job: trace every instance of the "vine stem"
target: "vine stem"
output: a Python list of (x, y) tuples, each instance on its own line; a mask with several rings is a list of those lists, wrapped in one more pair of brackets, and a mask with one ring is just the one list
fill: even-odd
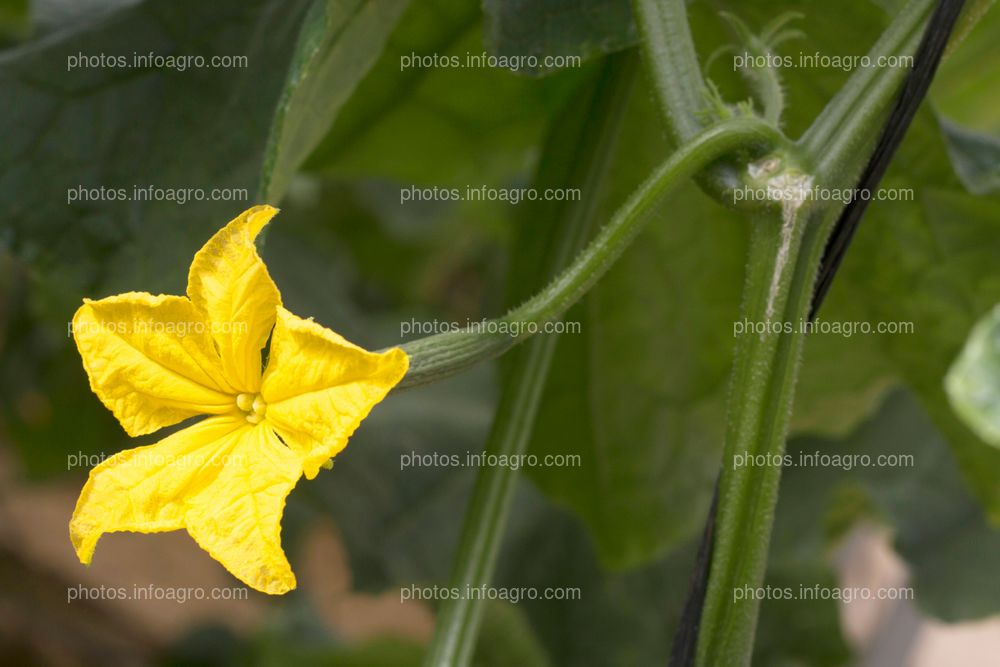
[[(709, 165), (737, 150), (758, 155), (765, 154), (784, 144), (784, 139), (775, 129), (759, 119), (740, 118), (722, 122), (698, 134), (678, 149), (650, 175), (617, 211), (589, 245), (579, 254), (569, 266), (537, 294), (504, 316), (491, 321), (488, 326), (443, 333), (409, 342), (400, 347), (410, 356), (410, 370), (398, 386), (404, 388), (436, 381), (457, 373), (480, 361), (497, 356), (558, 318), (584, 295), (607, 271), (627, 247), (671, 188), (699, 173)], [(492, 333), (506, 330), (513, 333)]]
[(656, 64), (649, 68), (654, 91), (662, 110), (667, 117), (667, 126), (677, 144), (681, 144), (693, 137), (702, 129), (705, 120), (714, 121), (706, 116), (705, 101), (706, 86), (702, 78), (700, 66), (688, 22), (685, 0), (633, 0), (632, 5), (641, 40), (643, 52), (647, 62)]
[(709, 580), (698, 635), (696, 665), (749, 665), (752, 652), (759, 602), (753, 595), (739, 595), (740, 591), (758, 588), (763, 581), (781, 471), (781, 465), (752, 466), (745, 463), (749, 460), (781, 461), (805, 336), (803, 324), (809, 313), (814, 279), (821, 259), (830, 220), (817, 220), (821, 213), (801, 210), (795, 213), (786, 212), (782, 219), (765, 218), (754, 220), (741, 319), (760, 324), (777, 333), (748, 333), (738, 340), (731, 384), (726, 441), (723, 458)]
[[(839, 211), (832, 205), (783, 209), (781, 216), (762, 214), (754, 218), (741, 317), (754, 322), (793, 325), (772, 334), (745, 336), (738, 341), (727, 410), (728, 421), (723, 465), (699, 558), (712, 560), (709, 564), (699, 560), (670, 664), (685, 667), (693, 661), (702, 666), (750, 664), (760, 602), (737, 592), (758, 587), (763, 581), (781, 471), (780, 465), (753, 467), (734, 465), (752, 456), (765, 455), (767, 461), (781, 461), (805, 335), (801, 324), (809, 318), (815, 279)], [(871, 68), (856, 71), (793, 150), (822, 187), (843, 188), (855, 182), (906, 71)], [(682, 136), (698, 112), (692, 105), (691, 80), (703, 86), (697, 73), (677, 71), (697, 61), (687, 22), (661, 25), (669, 16), (684, 17), (684, 0), (633, 0), (633, 8), (644, 40), (642, 45), (654, 82), (678, 81), (677, 86), (657, 85), (654, 90), (670, 133)], [(935, 0), (910, 0), (870, 52), (874, 63), (882, 56), (914, 53), (920, 36), (919, 30)], [(709, 181), (701, 187), (717, 198), (726, 192)], [(669, 34), (675, 35), (676, 44), (663, 44)], [(688, 114), (686, 122), (678, 109)]]

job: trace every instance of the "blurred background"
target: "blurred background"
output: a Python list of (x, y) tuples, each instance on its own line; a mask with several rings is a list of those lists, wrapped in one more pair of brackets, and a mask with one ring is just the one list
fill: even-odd
[[(538, 279), (535, 259), (548, 247), (557, 202), (450, 201), (412, 195), (412, 188), (524, 188), (540, 183), (571, 160), (607, 56), (636, 44), (627, 2), (484, 0), (360, 1), (0, 0), (0, 549), (0, 663), (15, 665), (417, 664), (433, 630), (435, 601), (406, 599), (401, 590), (446, 583), (475, 467), (403, 464), (415, 454), (460, 455), (482, 451), (503, 373), (488, 363), (445, 382), (391, 395), (362, 426), (334, 467), (291, 493), (282, 538), (300, 586), (280, 599), (246, 590), (183, 533), (105, 535), (90, 569), (76, 562), (66, 525), (90, 467), (115, 452), (163, 437), (129, 438), (91, 392), (67, 326), (81, 300), (130, 291), (183, 294), (189, 260), (216, 229), (248, 206), (268, 200), (283, 209), (266, 234), (261, 252), (288, 308), (372, 350), (414, 338), (406, 323), (459, 323), (495, 316)], [(905, 456), (906, 466), (794, 466), (785, 474), (767, 584), (777, 587), (911, 591), (904, 600), (766, 600), (755, 665), (987, 665), (1000, 647), (1000, 535), (989, 519), (1000, 516), (1000, 452), (980, 441), (951, 413), (940, 383), (975, 322), (1000, 300), (996, 259), (1000, 254), (1000, 19), (993, 9), (949, 57), (885, 184), (917, 192), (913, 201), (875, 202), (823, 311), (828, 321), (913, 322), (911, 334), (811, 337), (795, 409), (791, 452)], [(725, 400), (746, 250), (747, 222), (689, 186), (678, 192), (600, 285), (566, 317), (581, 328), (561, 338), (530, 452), (579, 455), (581, 465), (524, 470), (495, 585), (579, 590), (579, 599), (488, 604), (475, 661), (478, 665), (665, 665), (720, 458)], [(902, 4), (893, 0), (851, 0), (823, 5), (792, 0), (693, 0), (689, 8), (701, 59), (736, 41), (718, 12), (733, 11), (756, 30), (786, 10), (800, 11), (803, 38), (780, 46), (783, 54), (862, 55)], [(671, 149), (641, 73), (634, 85), (598, 201), (601, 222)], [(797, 138), (851, 72), (833, 67), (789, 67), (782, 71), (787, 97), (784, 131)], [(331, 64), (309, 106), (290, 88), (299, 55), (318, 29)], [(576, 65), (555, 70), (441, 64), (483, 54), (580, 56)], [(725, 54), (705, 69), (731, 103), (749, 96), (745, 81)]]

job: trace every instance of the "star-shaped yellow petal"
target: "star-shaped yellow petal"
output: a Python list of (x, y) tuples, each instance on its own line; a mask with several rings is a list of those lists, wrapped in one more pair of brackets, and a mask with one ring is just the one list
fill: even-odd
[(96, 301), (86, 300), (73, 317), (73, 333), (93, 390), (132, 436), (146, 434), (199, 414), (221, 414), (231, 411), (233, 389), (226, 380), (204, 317), (188, 300), (182, 297), (131, 292)]
[[(401, 349), (372, 354), (309, 320), (296, 317), (282, 307), (279, 294), (255, 248), (254, 239), (277, 210), (260, 205), (243, 213), (218, 232), (196, 255), (189, 274), (188, 297), (131, 293), (85, 302), (74, 317), (74, 334), (93, 390), (131, 435), (146, 434), (196, 415), (210, 416), (151, 445), (124, 451), (94, 468), (81, 494), (70, 524), (71, 539), (81, 561), (88, 565), (101, 534), (118, 531), (154, 532), (186, 529), (196, 542), (238, 578), (258, 590), (278, 595), (295, 587), (295, 579), (281, 546), (280, 523), (286, 498), (303, 473), (312, 480), (321, 465), (342, 450), (359, 423), (404, 375), (409, 361)], [(262, 371), (262, 351), (270, 336), (272, 340), (267, 369)]]
[(408, 356), (398, 348), (381, 354), (369, 352), (347, 341), (335, 333), (309, 320), (300, 319), (280, 306), (272, 339), (270, 363), (264, 377), (261, 395), (267, 406), (267, 419), (286, 442), (302, 456), (304, 471), (308, 479), (314, 479), (321, 466), (345, 447), (348, 439), (368, 413), (405, 374), (408, 367)]
[(259, 391), (261, 379), (260, 353), (275, 322), (275, 309), (281, 302), (280, 295), (258, 254), (254, 242), (258, 234), (277, 212), (272, 206), (257, 206), (246, 211), (220, 230), (196, 255), (190, 267), (187, 292), (192, 303), (204, 312), (213, 325), (212, 336), (219, 349), (219, 355), (227, 378), (239, 391), (253, 393)]

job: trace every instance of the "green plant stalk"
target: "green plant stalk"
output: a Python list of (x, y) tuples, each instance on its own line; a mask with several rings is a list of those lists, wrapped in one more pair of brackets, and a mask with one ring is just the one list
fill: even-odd
[(699, 634), (697, 665), (750, 665), (759, 601), (739, 592), (762, 585), (781, 472), (781, 465), (746, 466), (747, 457), (763, 457), (767, 461), (782, 460), (798, 369), (805, 337), (801, 325), (808, 317), (814, 280), (822, 258), (825, 241), (835, 216), (829, 213), (799, 211), (789, 227), (779, 218), (764, 216), (754, 219), (741, 319), (753, 322), (792, 323), (791, 331), (774, 334), (745, 334), (738, 340), (733, 373), (711, 569)]
[[(742, 317), (749, 321), (791, 322), (793, 330), (772, 335), (745, 336), (738, 340), (733, 375), (712, 561), (700, 627), (696, 663), (703, 666), (750, 664), (760, 603), (746, 592), (763, 584), (782, 466), (733, 465), (754, 456), (765, 456), (767, 461), (782, 460), (804, 339), (801, 326), (808, 318), (816, 274), (840, 207), (826, 205), (799, 212), (787, 245), (777, 232), (777, 220), (763, 218), (754, 221)], [(820, 185), (837, 189), (853, 182), (867, 159), (869, 148), (905, 74), (901, 69), (858, 72), (831, 105), (832, 111), (823, 112), (799, 146)], [(926, 0), (912, 0), (873, 49), (873, 54), (883, 54), (887, 44), (897, 51), (885, 55), (913, 54), (919, 41), (921, 24), (930, 6)], [(794, 272), (779, 271), (783, 254), (785, 266), (794, 265)]]
[[(881, 116), (885, 109), (884, 94), (887, 88), (895, 90), (907, 71), (901, 68), (887, 70), (883, 68), (869, 67), (856, 70), (816, 119), (798, 143), (805, 154), (819, 156), (828, 152), (851, 157), (850, 151), (835, 148), (834, 144), (847, 139), (855, 141), (866, 138), (871, 141), (881, 128)], [(934, 5), (935, 0), (911, 0), (903, 8), (869, 51), (867, 55), (872, 62), (878, 62), (881, 58), (914, 53), (920, 38), (922, 28)]]
[(633, 0), (632, 6), (639, 32), (643, 53), (647, 63), (656, 63), (649, 68), (654, 92), (662, 110), (667, 117), (667, 124), (676, 144), (684, 144), (715, 119), (706, 116), (706, 86), (703, 80), (687, 17), (685, 0)]
[(521, 335), (464, 330), (434, 335), (409, 342), (400, 347), (410, 355), (410, 369), (398, 387), (405, 388), (439, 380), (457, 373), (480, 361), (497, 356), (559, 317), (597, 282), (630, 244), (656, 206), (673, 187), (698, 173), (708, 165), (738, 149), (764, 155), (783, 143), (781, 135), (765, 123), (756, 119), (742, 118), (723, 122), (701, 133), (677, 150), (651, 174), (616, 212), (595, 238), (574, 260), (570, 265), (537, 294), (504, 316), (492, 321), (492, 327), (483, 327), (491, 331), (503, 325), (509, 330), (521, 331)]
[[(580, 131), (581, 138), (569, 177), (570, 184), (579, 186), (584, 195), (577, 204), (564, 207), (554, 230), (556, 235), (553, 251), (546, 261), (545, 274), (552, 275), (583, 247), (593, 225), (597, 206), (634, 79), (635, 61), (633, 54), (627, 53), (610, 58), (592, 96), (593, 101)], [(485, 467), (479, 471), (465, 519), (450, 586), (464, 592), (488, 585), (492, 580), (499, 548), (519, 471), (505, 467)], [(553, 334), (534, 339), (512, 357), (486, 448), (487, 453), (505, 456), (522, 454), (527, 447), (558, 338)], [(435, 633), (423, 663), (429, 667), (466, 665), (471, 663), (485, 600), (464, 595), (441, 605)]]
[[(889, 69), (878, 69), (873, 77), (864, 72), (860, 75), (869, 80), (861, 94), (842, 110), (843, 115), (837, 117), (821, 116), (798, 143), (805, 154), (814, 156), (814, 170), (818, 178), (826, 182), (831, 188), (846, 187), (855, 183), (882, 128), (887, 111), (909, 70), (899, 68)], [(912, 0), (896, 20), (908, 29), (897, 42), (900, 51), (886, 55), (911, 55), (915, 53), (921, 40), (923, 24), (929, 13), (929, 0)], [(829, 125), (837, 130), (820, 146), (819, 137), (823, 135), (823, 128)], [(887, 33), (897, 25), (895, 21)]]

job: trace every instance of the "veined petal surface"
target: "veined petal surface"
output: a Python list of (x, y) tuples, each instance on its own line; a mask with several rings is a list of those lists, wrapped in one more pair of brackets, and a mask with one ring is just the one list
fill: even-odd
[(261, 424), (238, 431), (226, 462), (213, 482), (194, 496), (187, 505), (186, 528), (195, 541), (232, 574), (255, 589), (271, 594), (283, 594), (295, 588), (296, 580), (281, 546), (281, 522), (287, 497), (302, 475), (301, 460), (281, 442), (268, 425)]
[(280, 525), (286, 498), (302, 474), (299, 458), (284, 445), (267, 425), (250, 426), (241, 416), (212, 417), (180, 431), (153, 445), (127, 450), (94, 467), (80, 497), (70, 525), (70, 536), (81, 562), (89, 564), (101, 534), (120, 531), (157, 532), (186, 528), (196, 542), (235, 576), (252, 588), (275, 595), (295, 588), (295, 579), (280, 544)]
[(86, 300), (73, 317), (73, 334), (93, 391), (112, 412), (131, 436), (146, 434), (198, 414), (221, 414), (233, 410), (233, 389), (226, 380), (203, 315), (184, 297), (132, 292), (95, 301)]
[(393, 349), (383, 353), (369, 352), (310, 320), (302, 319), (280, 307), (272, 339), (269, 361), (260, 393), (267, 404), (267, 419), (289, 446), (302, 456), (304, 472), (309, 479), (315, 477), (321, 465), (341, 451), (354, 431), (371, 410), (405, 374), (408, 367), (408, 357), (401, 349)]
[(278, 210), (269, 206), (255, 206), (242, 213), (219, 231), (196, 254), (189, 271), (187, 294), (194, 305), (203, 311), (212, 326), (212, 337), (217, 345), (227, 380), (241, 392), (255, 393), (259, 391), (261, 379), (261, 353), (275, 320), (275, 309), (281, 302), (279, 293), (255, 247), (255, 238)]
[(156, 532), (182, 529), (191, 494), (208, 487), (219, 474), (227, 449), (232, 447), (233, 435), (242, 430), (249, 430), (245, 420), (234, 416), (221, 416), (206, 419), (167, 437), (156, 444), (125, 450), (107, 459), (91, 470), (89, 478), (80, 495), (70, 525), (71, 539), (80, 561), (89, 565), (98, 540), (104, 533), (121, 531)]

